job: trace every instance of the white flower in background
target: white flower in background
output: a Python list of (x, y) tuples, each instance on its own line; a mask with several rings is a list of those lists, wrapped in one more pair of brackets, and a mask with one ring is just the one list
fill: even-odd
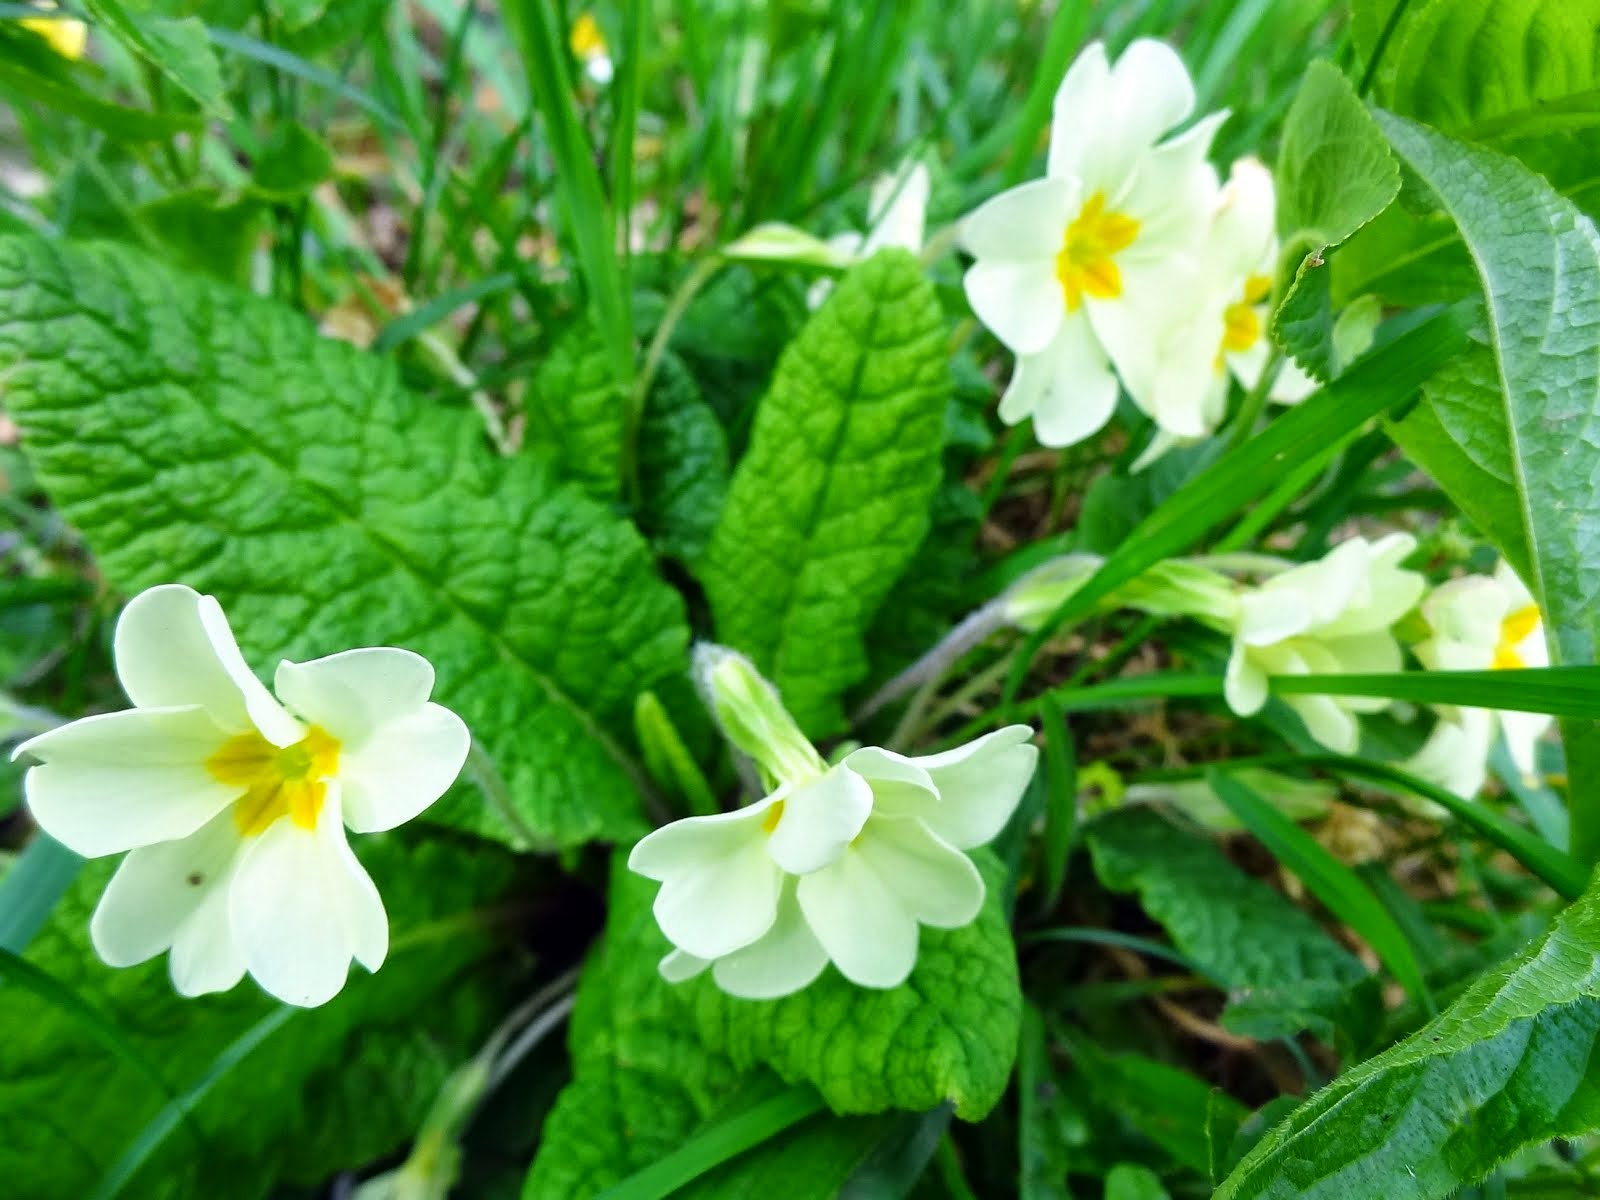
[(248, 971), (268, 992), (293, 1005), (325, 1003), (342, 988), (352, 957), (374, 972), (387, 956), (388, 924), (380, 896), (348, 845), (345, 832), (385, 831), (417, 816), (452, 784), (465, 760), (471, 737), (458, 716), (428, 700), (435, 674), (425, 658), (394, 647), (357, 649), (304, 663), (280, 662), (273, 694), (250, 673), (217, 601), (180, 585), (163, 585), (138, 594), (121, 613), (114, 639), (115, 670), (134, 709), (78, 720), (21, 744), (13, 754), (35, 758), (23, 788), (30, 809), (44, 831), (86, 858), (127, 852), (90, 921), (92, 943), (108, 965), (130, 966), (169, 951), (173, 984), (185, 996), (228, 990)]
[(953, 929), (973, 921), (982, 906), (985, 884), (965, 851), (991, 840), (1009, 818), (1033, 772), (1037, 755), (1027, 726), (1011, 726), (942, 754), (913, 759), (872, 747), (858, 749), (830, 768), (795, 727), (772, 688), (741, 655), (704, 645), (695, 653), (700, 678), (726, 736), (756, 761), (774, 787), (765, 798), (735, 812), (683, 819), (655, 831), (633, 847), (629, 868), (663, 884), (653, 905), (657, 921), (675, 948), (661, 963), (662, 975), (675, 983), (710, 968), (717, 985), (731, 995), (753, 999), (783, 996), (809, 985), (831, 961), (852, 983), (885, 989), (903, 983), (915, 964), (920, 925)]
[[(1391, 627), (1416, 605), (1425, 590), (1424, 577), (1399, 565), (1416, 547), (1411, 535), (1395, 532), (1372, 543), (1360, 536), (1340, 544), (1320, 560), (1288, 569), (1242, 594), (1232, 628), (1233, 646), (1226, 674), (1225, 695), (1231, 709), (1241, 715), (1252, 715), (1265, 705), (1271, 676), (1336, 673), (1390, 673), (1402, 669), (1402, 653)], [(1358, 743), (1357, 713), (1381, 711), (1389, 701), (1366, 697), (1290, 695), (1283, 698), (1301, 716), (1314, 740), (1341, 753), (1353, 753)]]
[[(1220, 194), (1214, 216), (1198, 250), (1197, 294), (1189, 307), (1177, 313), (1163, 336), (1154, 395), (1188, 395), (1194, 379), (1205, 379), (1198, 407), (1200, 436), (1212, 434), (1226, 414), (1230, 374), (1247, 390), (1256, 387), (1272, 353), (1268, 335), (1269, 307), (1279, 251), (1275, 230), (1276, 204), (1272, 173), (1255, 158), (1237, 159)], [(1291, 360), (1285, 360), (1268, 393), (1269, 400), (1294, 405), (1317, 389), (1318, 383)], [(1135, 466), (1137, 470), (1185, 439), (1163, 428)]]
[(607, 44), (598, 23), (592, 14), (586, 12), (579, 15), (572, 25), (569, 38), (570, 49), (591, 81), (602, 87), (609, 84), (614, 76), (614, 67)]
[(1159, 336), (1194, 299), (1198, 266), (1194, 256), (1215, 210), (1219, 183), (1205, 156), (1225, 113), (1211, 114), (1174, 139), (1160, 140), (1193, 112), (1194, 87), (1177, 53), (1161, 42), (1140, 38), (1111, 66), (1102, 43), (1089, 45), (1069, 69), (1055, 98), (1047, 176), (996, 196), (967, 218), (961, 231), (965, 247), (975, 260), (964, 281), (973, 311), (1019, 358), (999, 413), (1011, 425), (1031, 415), (1041, 444), (1069, 446), (1101, 430), (1115, 409), (1118, 375), (1134, 399), (1163, 430), (1180, 437), (1205, 433), (1201, 407), (1210, 379), (1206, 372), (1184, 379), (1161, 370), (1155, 348)]
[[(1529, 590), (1503, 560), (1492, 576), (1470, 576), (1448, 581), (1432, 591), (1420, 608), (1432, 635), (1414, 648), (1420, 662), (1433, 670), (1482, 670), (1540, 668), (1550, 665), (1540, 611)], [(1483, 785), (1496, 728), (1504, 732), (1511, 759), (1525, 780), (1537, 780), (1536, 744), (1554, 722), (1551, 716), (1536, 713), (1451, 708), (1442, 711), (1434, 732), (1408, 768), (1462, 796), (1474, 796)]]
[[(919, 255), (924, 246), (926, 220), (931, 184), (928, 168), (917, 160), (902, 165), (898, 171), (880, 176), (870, 191), (866, 234), (846, 231), (828, 238), (826, 244), (845, 264), (864, 261), (883, 248), (900, 248)], [(807, 292), (807, 303), (812, 310), (820, 306), (832, 289), (832, 279), (819, 279)]]

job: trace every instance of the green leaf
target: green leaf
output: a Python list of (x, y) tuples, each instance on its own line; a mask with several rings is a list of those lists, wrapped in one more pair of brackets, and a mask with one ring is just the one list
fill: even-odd
[(941, 471), (944, 415), (950, 388), (938, 302), (913, 259), (903, 251), (887, 251), (850, 272), (783, 355), (770, 390), (757, 412), (748, 450), (735, 471), (728, 498), (700, 569), (715, 619), (718, 639), (743, 651), (777, 684), (797, 721), (815, 737), (842, 725), (841, 692), (864, 677), (867, 665), (862, 636), (878, 606), (920, 545)]
[(527, 403), (530, 440), (545, 447), (562, 462), (565, 474), (595, 498), (615, 503), (621, 492), (620, 460), (626, 392), (613, 375), (607, 349), (594, 325), (582, 320), (559, 335), (535, 373)]
[(156, 113), (103, 102), (69, 82), (62, 82), (15, 62), (0, 60), (0, 94), (11, 98), (20, 97), (41, 106), (44, 111), (71, 116), (113, 137), (130, 141), (164, 140), (180, 132), (197, 132), (201, 124), (199, 117), (189, 114)]
[(1212, 787), (1245, 826), (1339, 920), (1363, 938), (1412, 997), (1431, 1010), (1432, 1001), (1413, 948), (1391, 914), (1356, 875), (1310, 835), (1234, 777), (1212, 769), (1207, 775)]
[(1492, 418), (1501, 401), (1492, 352), (1476, 345), (1444, 367), (1422, 387), (1424, 399), (1398, 420), (1385, 422), (1385, 430), (1406, 455), (1433, 478), (1483, 537), (1499, 549), (1522, 579), (1533, 577), (1519, 499), (1511, 476), (1508, 443), (1492, 438)]
[(1060, 1109), (1060, 1087), (1050, 1056), (1049, 1041), (1044, 1021), (1037, 1008), (1028, 1002), (1024, 1008), (1017, 1072), (1019, 1160), (1018, 1200), (1072, 1200), (1066, 1181), (1072, 1160), (1071, 1139)]
[(664, 356), (645, 409), (639, 444), (640, 525), (660, 553), (692, 565), (704, 554), (723, 508), (729, 482), (729, 457), (726, 432), (709, 404), (703, 399), (693, 376), (675, 355)]
[(1318, 250), (1341, 243), (1387, 207), (1399, 192), (1400, 173), (1379, 129), (1344, 74), (1329, 61), (1312, 62), (1286, 115), (1277, 167), (1278, 206), (1277, 227), (1283, 245)]
[(1600, 954), (1600, 884), (1560, 915), (1550, 931), (1505, 965), (1482, 976), (1438, 1018), (1392, 1049), (1345, 1072), (1261, 1140), (1217, 1190), (1215, 1200), (1342, 1200), (1354, 1196), (1381, 1195), (1390, 1200), (1441, 1200), (1480, 1178), (1519, 1148), (1555, 1137), (1586, 1133), (1600, 1125), (1600, 1090), (1591, 1067), (1600, 1037), (1600, 980), (1593, 967)]
[(227, 198), (214, 189), (203, 188), (174, 192), (137, 208), (137, 219), (173, 256), (175, 260), (194, 272), (214, 275), (219, 279), (242, 285), (248, 282), (252, 258), (269, 211), (256, 197)]
[(1308, 255), (1298, 267), (1283, 300), (1273, 314), (1271, 328), (1274, 340), (1310, 375), (1325, 384), (1337, 374), (1331, 287), (1332, 270), (1320, 255)]
[(1169, 1194), (1156, 1174), (1145, 1167), (1126, 1163), (1119, 1163), (1107, 1174), (1105, 1182), (1105, 1200), (1170, 1200)]
[(1136, 891), (1143, 909), (1168, 932), (1175, 946), (1229, 994), (1223, 1024), (1256, 1037), (1291, 1036), (1306, 1027), (1326, 1040), (1344, 1011), (1372, 998), (1362, 985), (1370, 977), (1365, 967), (1301, 910), (1268, 885), (1238, 870), (1212, 842), (1186, 833), (1151, 810), (1131, 809), (1104, 817), (1084, 828), (1095, 869), (1103, 885), (1114, 891)]
[(332, 151), (322, 139), (298, 122), (284, 121), (275, 123), (253, 165), (252, 182), (255, 190), (271, 198), (281, 200), (301, 198), (334, 175), (334, 160)]
[[(495, 946), (481, 924), (458, 914), (497, 895), (512, 877), (511, 857), (484, 845), (379, 835), (355, 843), (385, 899), (394, 931), (390, 958), (374, 977), (357, 968), (341, 996), (318, 1010), (297, 1010), (234, 1069), (214, 1079), (191, 1114), (173, 1112), (127, 1194), (174, 1197), (264, 1198), (276, 1183), (308, 1185), (391, 1152), (411, 1134), (444, 1076), (485, 1036), (504, 999), (478, 970)], [(87, 943), (88, 916), (114, 864), (89, 863), (26, 956), (111, 1023), (129, 1051), (161, 1072), (161, 1082), (90, 1037), (72, 1012), (41, 1006), (34, 994), (16, 985), (0, 986), (0, 1020), (9, 1033), (0, 1043), (0, 1165), (9, 1195), (84, 1197), (178, 1094), (205, 1077), (223, 1053), (269, 1014), (285, 1010), (248, 981), (222, 995), (187, 1000), (173, 992), (164, 958), (118, 971), (101, 964)]]
[(1477, 671), (1414, 671), (1391, 674), (1313, 674), (1275, 677), (1271, 682), (1274, 694), (1316, 694), (1372, 697), (1425, 704), (1479, 707), (1600, 720), (1600, 666)]
[(317, 336), (299, 315), (220, 285), (183, 278), (132, 252), (106, 247), (74, 249), (29, 239), (0, 241), (0, 370), (41, 484), (86, 538), (110, 583), (126, 592), (176, 578), (219, 596), (250, 660), (265, 669), (282, 657), (305, 659), (360, 645), (401, 644), (427, 656), (438, 671), (435, 697), (461, 714), (484, 749), (486, 804), (463, 786), (429, 815), (508, 840), (570, 846), (596, 837), (627, 838), (642, 830), (635, 784), (643, 777), (623, 743), (636, 693), (682, 668), (686, 635), (679, 598), (654, 575), (647, 548), (628, 524), (556, 481), (551, 470), (530, 455), (507, 461), (485, 452), (471, 418), (426, 406), (399, 386), (391, 363)]
[(40, 831), (0, 878), (0, 949), (19, 954), (24, 951), (80, 871), (84, 859)]
[[(1537, 176), (1501, 154), (1462, 144), (1408, 120), (1385, 114), (1379, 118), (1397, 152), (1438, 197), (1457, 224), (1479, 272), (1487, 304), (1489, 335), (1501, 385), (1496, 406), (1482, 406), (1489, 393), (1477, 392), (1476, 421), (1453, 415), (1458, 427), (1471, 422), (1484, 442), (1499, 441), (1511, 447), (1509, 473), (1519, 498), (1530, 577), (1525, 581), (1539, 600), (1554, 661), (1576, 665), (1595, 662), (1600, 630), (1600, 606), (1595, 603), (1594, 581), (1600, 577), (1600, 541), (1592, 534), (1600, 517), (1600, 493), (1572, 482), (1600, 478), (1600, 238), (1591, 222)], [(1563, 729), (1575, 797), (1591, 798), (1600, 784), (1600, 738), (1593, 725), (1566, 724)], [(1600, 803), (1578, 802), (1573, 811), (1573, 852), (1585, 863), (1600, 857)]]
[(133, 14), (118, 0), (83, 0), (84, 6), (100, 27), (108, 32), (189, 96), (207, 115), (224, 120), (232, 119), (233, 110), (227, 99), (219, 65), (202, 22), (196, 16), (177, 19), (164, 17), (145, 11)]
[(1007, 685), (1007, 697), (1014, 697), (1035, 656), (1062, 626), (1092, 613), (1107, 596), (1161, 560), (1179, 555), (1209, 530), (1247, 508), (1288, 473), (1393, 404), (1403, 401), (1438, 367), (1460, 351), (1466, 340), (1469, 315), (1464, 308), (1452, 308), (1425, 318), (1408, 331), (1363, 357), (1329, 386), (1274, 421), (1262, 433), (1234, 449), (1173, 494), (1112, 552), (1094, 575), (1071, 595), (1030, 635), (1016, 657)]

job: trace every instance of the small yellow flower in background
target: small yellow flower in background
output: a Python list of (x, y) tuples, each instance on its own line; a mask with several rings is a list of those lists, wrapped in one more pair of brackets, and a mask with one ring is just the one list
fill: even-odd
[[(75, 61), (81, 59), (85, 55), (87, 40), (87, 27), (82, 21), (70, 18), (20, 18), (21, 25), (44, 38), (60, 56)], [(54, 10), (57, 6), (48, 0), (35, 3), (34, 7), (46, 10)]]
[(604, 86), (610, 83), (614, 76), (614, 68), (605, 39), (598, 23), (592, 14), (585, 12), (574, 21), (569, 38), (570, 48), (590, 79), (597, 85)]
[(117, 622), (113, 648), (117, 675), (134, 708), (83, 719), (24, 742), (13, 755), (35, 759), (23, 785), (27, 804), (42, 830), (86, 858), (127, 852), (90, 921), (91, 941), (110, 966), (130, 966), (169, 951), (173, 985), (185, 996), (228, 990), (248, 972), (270, 993), (288, 1003), (312, 1007), (330, 999), (343, 987), (352, 958), (376, 972), (387, 954), (389, 922), (375, 886), (350, 849), (345, 833), (386, 831), (417, 816), (450, 787), (465, 761), (471, 736), (457, 715), (428, 700), (435, 677), (430, 663), (410, 651), (384, 647), (352, 650), (304, 663), (280, 662), (275, 696), (251, 674), (217, 601), (180, 585), (162, 585), (135, 596)]
[[(1433, 590), (1420, 609), (1433, 635), (1414, 649), (1419, 660), (1432, 670), (1491, 670), (1541, 668), (1550, 665), (1541, 614), (1529, 590), (1502, 559), (1493, 576), (1468, 576), (1448, 581)], [(1413, 772), (1467, 798), (1482, 790), (1496, 731), (1503, 732), (1511, 759), (1522, 777), (1531, 782), (1537, 779), (1537, 743), (1555, 721), (1547, 714), (1463, 708), (1441, 709), (1440, 719), (1427, 743), (1407, 765)]]
[(1113, 415), (1120, 379), (1130, 394), (1161, 428), (1178, 437), (1204, 433), (1200, 410), (1211, 374), (1165, 370), (1156, 350), (1178, 315), (1192, 308), (1200, 266), (1196, 254), (1216, 207), (1219, 181), (1207, 158), (1213, 136), (1227, 113), (1210, 114), (1176, 137), (1165, 137), (1195, 109), (1194, 85), (1174, 49), (1161, 42), (1139, 38), (1112, 65), (1101, 42), (1085, 48), (1067, 72), (1055, 97), (1046, 177), (996, 195), (964, 220), (961, 240), (975, 260), (964, 279), (968, 300), (979, 318), (1018, 358), (998, 412), (1009, 425), (1032, 416), (1037, 437), (1044, 446), (1069, 446), (1098, 432)]

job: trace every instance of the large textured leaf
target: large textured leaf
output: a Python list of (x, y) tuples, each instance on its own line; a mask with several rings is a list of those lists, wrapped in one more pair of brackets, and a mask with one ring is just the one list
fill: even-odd
[(440, 805), (440, 818), (509, 839), (563, 845), (640, 831), (633, 761), (618, 740), (637, 691), (681, 667), (686, 636), (679, 599), (654, 575), (646, 546), (629, 525), (558, 481), (539, 460), (501, 460), (483, 451), (472, 422), (428, 407), (402, 389), (386, 362), (316, 336), (300, 316), (223, 286), (180, 277), (139, 256), (112, 248), (67, 249), (29, 238), (0, 241), (0, 373), (39, 480), (93, 548), (109, 581), (125, 591), (177, 579), (219, 596), (252, 663), (269, 670), (279, 657), (308, 658), (360, 645), (400, 644), (426, 655), (438, 669), (437, 699), (461, 712), (488, 754), (487, 804), (466, 792)]
[(718, 639), (745, 651), (780, 688), (794, 716), (813, 734), (831, 732), (842, 723), (839, 695), (867, 672), (862, 636), (884, 596), (915, 552), (928, 525), (929, 507), (939, 481), (944, 417), (950, 387), (937, 300), (909, 254), (886, 251), (850, 273), (785, 353), (756, 417), (748, 450), (735, 471), (728, 498), (700, 571), (714, 613)]
[[(510, 879), (510, 857), (485, 845), (469, 846), (438, 837), (424, 843), (389, 834), (357, 843), (386, 901), (395, 930), (391, 958), (375, 977), (358, 968), (344, 992), (322, 1009), (297, 1012), (208, 1093), (188, 1122), (179, 1125), (132, 1183), (128, 1195), (244, 1199), (267, 1195), (278, 1181), (314, 1185), (336, 1170), (355, 1167), (396, 1149), (413, 1133), (446, 1074), (474, 1051), (506, 998), (473, 968), (494, 945), (489, 937), (457, 924), (444, 936), (426, 926), (491, 898)], [(113, 864), (90, 863), (29, 949), (28, 957), (95, 1007), (162, 1076), (169, 1093), (85, 1036), (74, 1020), (18, 986), (0, 986), (0, 1020), (8, 1033), (0, 1042), (0, 1173), (7, 1196), (86, 1197), (102, 1174), (169, 1098), (201, 1077), (222, 1050), (278, 1005), (247, 980), (230, 993), (191, 1001), (174, 994), (164, 959), (121, 971), (105, 967), (88, 947), (87, 920)]]
[(1228, 992), (1229, 1006), (1222, 1019), (1227, 1026), (1256, 1037), (1289, 1036), (1307, 1027), (1326, 1039), (1333, 1032), (1334, 1018), (1371, 995), (1363, 983), (1371, 977), (1363, 965), (1305, 914), (1266, 884), (1239, 871), (1213, 843), (1184, 832), (1153, 811), (1132, 808), (1094, 822), (1084, 830), (1098, 877), (1111, 890), (1136, 892), (1147, 914), (1166, 929), (1174, 945)]
[(729, 474), (727, 437), (716, 414), (702, 396), (693, 376), (676, 356), (664, 357), (644, 414), (639, 443), (640, 524), (661, 553), (692, 563), (698, 559), (709, 543), (725, 499)]
[(566, 474), (596, 498), (613, 502), (619, 498), (621, 479), (621, 451), (627, 390), (615, 379), (605, 345), (596, 329), (588, 322), (579, 322), (559, 336), (535, 372), (527, 405), (530, 441), (541, 444), (564, 465)]
[(1440, 1200), (1480, 1177), (1521, 1146), (1559, 1136), (1579, 1134), (1600, 1126), (1600, 1087), (1591, 1068), (1600, 1027), (1600, 891), (1594, 886), (1542, 937), (1511, 962), (1483, 976), (1437, 1019), (1387, 1052), (1346, 1072), (1276, 1127), (1248, 1154), (1216, 1193), (1216, 1200), (1335, 1200), (1368, 1195), (1394, 1200)]
[[(1452, 391), (1449, 406), (1435, 411), (1454, 433), (1462, 445), (1510, 446), (1506, 467), (1520, 502), (1530, 586), (1541, 602), (1555, 661), (1575, 665), (1595, 662), (1600, 628), (1600, 238), (1592, 222), (1527, 168), (1495, 152), (1468, 146), (1403, 118), (1383, 114), (1380, 120), (1397, 152), (1436, 194), (1458, 225), (1480, 275), (1487, 302), (1488, 331), (1500, 387)], [(1580, 860), (1591, 861), (1600, 853), (1600, 808), (1590, 798), (1600, 779), (1600, 740), (1592, 723), (1564, 726), (1575, 797), (1573, 847)], [(1481, 449), (1477, 459), (1491, 471), (1496, 461)]]

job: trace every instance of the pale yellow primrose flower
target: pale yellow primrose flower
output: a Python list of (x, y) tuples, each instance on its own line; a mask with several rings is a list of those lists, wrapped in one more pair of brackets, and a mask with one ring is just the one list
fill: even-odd
[(1199, 414), (1210, 372), (1192, 372), (1184, 379), (1164, 371), (1156, 350), (1161, 336), (1193, 302), (1201, 267), (1194, 252), (1202, 242), (1216, 205), (1220, 181), (1205, 157), (1225, 113), (1211, 114), (1177, 137), (1160, 139), (1192, 114), (1196, 93), (1183, 63), (1165, 43), (1140, 38), (1112, 65), (1101, 42), (1088, 46), (1069, 69), (1056, 95), (1046, 177), (997, 195), (968, 217), (962, 227), (963, 245), (976, 260), (965, 276), (966, 293), (976, 315), (1019, 359), (998, 412), (1009, 425), (1032, 416), (1037, 437), (1044, 446), (1071, 446), (1104, 427), (1116, 406), (1118, 375), (1137, 404), (1165, 431), (1180, 438), (1205, 432)]
[[(1272, 354), (1268, 333), (1269, 307), (1279, 251), (1275, 230), (1276, 204), (1272, 173), (1256, 159), (1244, 158), (1234, 163), (1196, 257), (1200, 265), (1192, 307), (1174, 314), (1170, 327), (1159, 334), (1161, 350), (1150, 402), (1154, 410), (1167, 414), (1156, 438), (1134, 466), (1140, 470), (1174, 445), (1213, 433), (1226, 415), (1229, 374), (1248, 390), (1256, 386)], [(1296, 404), (1316, 390), (1318, 383), (1291, 360), (1285, 360), (1267, 396), (1281, 404)], [(1196, 378), (1205, 381), (1199, 391), (1193, 386)]]
[(429, 662), (408, 650), (382, 647), (352, 650), (304, 663), (280, 662), (275, 679), (277, 698), (251, 674), (216, 600), (180, 585), (162, 585), (140, 593), (124, 608), (113, 639), (117, 675), (134, 709), (78, 720), (21, 744), (13, 756), (35, 759), (23, 785), (29, 809), (44, 831), (86, 858), (129, 852), (103, 894), (89, 927), (95, 950), (111, 966), (130, 966), (169, 951), (173, 985), (185, 996), (228, 990), (248, 971), (270, 993), (288, 1003), (312, 1007), (331, 999), (343, 986), (352, 957), (374, 972), (387, 956), (388, 922), (378, 891), (350, 849), (345, 833), (388, 830), (420, 814), (452, 784), (464, 763), (471, 737), (458, 716), (427, 700), (435, 678)]
[(630, 869), (662, 883), (653, 908), (660, 927), (675, 947), (659, 964), (664, 977), (675, 983), (710, 969), (717, 986), (734, 996), (756, 999), (786, 995), (808, 986), (831, 961), (846, 978), (861, 986), (886, 989), (903, 983), (915, 965), (920, 925), (954, 929), (975, 920), (985, 896), (983, 879), (965, 851), (988, 842), (1002, 829), (1032, 775), (1037, 756), (1028, 726), (1010, 726), (946, 753), (914, 759), (873, 747), (861, 747), (830, 768), (794, 725), (772, 688), (743, 657), (719, 647), (702, 646), (696, 650), (696, 672), (727, 737), (754, 759), (775, 787), (762, 799), (738, 811), (675, 821), (640, 840), (629, 857)]
[[(59, 56), (74, 61), (82, 59), (86, 51), (87, 39), (87, 27), (84, 22), (73, 18), (27, 17), (20, 19), (19, 24), (44, 38)], [(58, 7), (53, 2), (36, 3), (33, 7), (53, 11)]]
[[(1235, 714), (1252, 715), (1266, 703), (1271, 676), (1322, 673), (1392, 673), (1402, 669), (1402, 652), (1391, 627), (1419, 601), (1426, 587), (1424, 577), (1399, 565), (1415, 548), (1415, 539), (1397, 532), (1372, 543), (1360, 536), (1341, 543), (1320, 560), (1290, 568), (1241, 595), (1232, 627), (1233, 645), (1225, 680), (1225, 698)], [(1353, 753), (1358, 744), (1357, 713), (1381, 711), (1389, 701), (1367, 697), (1292, 695), (1284, 699), (1301, 716), (1314, 740), (1336, 752)]]
[[(1529, 590), (1502, 559), (1493, 576), (1469, 576), (1445, 582), (1433, 591), (1420, 607), (1433, 635), (1414, 648), (1423, 665), (1435, 670), (1484, 670), (1540, 668), (1549, 664), (1541, 614)], [(1483, 786), (1496, 729), (1503, 731), (1512, 761), (1525, 780), (1537, 780), (1536, 744), (1555, 721), (1550, 715), (1502, 710), (1441, 708), (1439, 721), (1425, 746), (1406, 764), (1409, 770), (1462, 796), (1475, 796)]]

